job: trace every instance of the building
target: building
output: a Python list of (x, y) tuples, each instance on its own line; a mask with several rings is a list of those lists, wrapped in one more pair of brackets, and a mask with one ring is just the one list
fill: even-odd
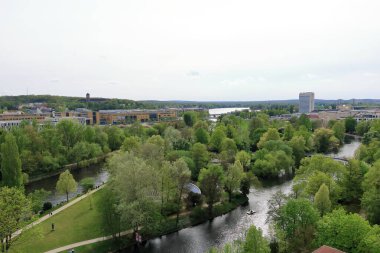
[(136, 122), (152, 122), (171, 121), (177, 119), (177, 110), (170, 109), (150, 110), (141, 110), (135, 109), (137, 110), (100, 110), (96, 116), (96, 121), (94, 121), (94, 124), (107, 125), (130, 124)]
[(314, 251), (312, 252), (315, 253), (346, 253), (344, 252), (339, 250), (331, 247), (329, 246), (324, 245)]
[(90, 102), (90, 94), (88, 93), (86, 93), (86, 101), (87, 103)]
[(314, 93), (312, 92), (305, 92), (299, 94), (299, 112), (302, 113), (309, 113), (313, 111), (314, 111)]

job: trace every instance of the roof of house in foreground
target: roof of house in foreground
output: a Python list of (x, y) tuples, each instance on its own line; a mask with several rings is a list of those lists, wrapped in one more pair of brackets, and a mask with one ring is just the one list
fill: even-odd
[(312, 252), (315, 253), (346, 253), (344, 252), (339, 250), (331, 247), (329, 246), (324, 245), (314, 251)]

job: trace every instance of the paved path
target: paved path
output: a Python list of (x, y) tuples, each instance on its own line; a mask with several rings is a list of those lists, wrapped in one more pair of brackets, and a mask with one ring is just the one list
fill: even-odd
[(104, 185), (104, 184), (97, 188), (73, 200), (59, 208), (53, 211), (51, 216), (50, 213), (31, 223), (24, 227), (18, 230), (12, 234), (12, 238), (13, 238), (19, 235), (24, 231), (29, 229), (36, 225), (41, 223), (42, 222), (59, 213), (69, 207), (77, 203), (88, 196), (96, 192), (105, 186)]
[[(108, 240), (113, 239), (113, 236), (111, 235), (109, 236), (101, 237), (89, 240), (83, 241), (68, 245), (45, 252), (46, 253), (58, 253), (64, 251), (70, 250), (75, 248), (78, 247), (86, 245), (104, 241)], [(132, 230), (128, 230), (120, 233), (120, 236), (124, 236), (128, 234), (132, 233)]]

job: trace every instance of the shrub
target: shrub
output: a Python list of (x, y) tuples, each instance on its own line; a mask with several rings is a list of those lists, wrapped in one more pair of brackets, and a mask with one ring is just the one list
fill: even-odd
[(43, 204), (43, 208), (42, 209), (44, 212), (48, 210), (52, 209), (52, 207), (53, 207), (51, 202), (46, 202)]

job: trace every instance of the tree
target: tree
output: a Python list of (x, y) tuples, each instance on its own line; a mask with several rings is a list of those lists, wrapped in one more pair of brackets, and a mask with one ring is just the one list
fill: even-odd
[(336, 248), (346, 252), (357, 252), (358, 245), (371, 229), (369, 223), (357, 214), (348, 214), (342, 209), (332, 211), (331, 213), (325, 215), (317, 224), (316, 234), (315, 239), (316, 246), (328, 245)]
[(375, 253), (379, 252), (380, 246), (380, 226), (376, 225), (372, 227), (372, 228), (361, 241), (357, 248), (358, 248), (358, 252), (362, 253), (366, 253), (368, 252), (373, 253), (371, 252)]
[(119, 149), (123, 143), (125, 136), (122, 130), (119, 128), (115, 126), (110, 126), (112, 127), (107, 127), (105, 130), (108, 136), (108, 144), (109, 148), (113, 151)]
[(285, 141), (289, 141), (293, 138), (295, 130), (293, 126), (291, 124), (287, 124), (284, 130), (283, 140)]
[(187, 126), (192, 127), (195, 123), (197, 119), (197, 116), (195, 112), (185, 112), (183, 116), (184, 121)]
[(251, 162), (251, 155), (247, 152), (243, 150), (242, 150), (238, 152), (235, 157), (235, 161), (239, 161), (242, 165), (245, 171), (246, 171), (250, 168)]
[(188, 167), (186, 162), (182, 159), (180, 159), (173, 163), (174, 170), (171, 176), (173, 180), (176, 187), (176, 195), (177, 209), (176, 222), (176, 226), (178, 226), (179, 216), (181, 210), (182, 198), (183, 192), (185, 187), (190, 180), (191, 176), (191, 173)]
[(136, 151), (138, 152), (141, 146), (141, 142), (140, 138), (135, 136), (130, 136), (132, 137), (126, 137), (122, 145), (122, 150), (125, 151)]
[(362, 185), (364, 191), (362, 199), (362, 207), (366, 212), (368, 220), (372, 223), (376, 224), (380, 224), (380, 186), (379, 188), (380, 182), (380, 160), (373, 165), (365, 175)]
[(201, 144), (206, 144), (206, 146), (209, 142), (210, 137), (208, 131), (203, 128), (199, 128), (195, 130), (195, 138), (196, 142), (203, 143)]
[(88, 191), (93, 189), (95, 185), (95, 179), (92, 177), (85, 177), (87, 178), (83, 178), (80, 182), (80, 184), (83, 188), (83, 192), (88, 192)]
[(288, 249), (292, 252), (302, 252), (308, 249), (313, 238), (313, 234), (315, 229), (316, 223), (318, 221), (319, 215), (313, 206), (309, 201), (305, 199), (300, 198), (298, 199), (291, 199), (284, 205), (279, 209), (279, 215), (276, 221), (276, 226), (279, 231), (283, 234), (284, 238), (288, 245)]
[(367, 121), (361, 121), (356, 125), (355, 130), (356, 134), (361, 135), (359, 136), (364, 136), (364, 134), (366, 134), (370, 129), (370, 123)]
[(61, 194), (66, 194), (67, 201), (68, 203), (68, 195), (69, 193), (77, 191), (77, 183), (70, 172), (68, 171), (70, 170), (66, 170), (66, 171), (60, 174), (56, 187), (57, 192)]
[(30, 205), (30, 201), (25, 197), (22, 190), (15, 188), (1, 187), (0, 190), (0, 238), (0, 245), (3, 245), (2, 249), (7, 251), (11, 245), (14, 240), (12, 237), (12, 233), (16, 231), (24, 220), (30, 213), (31, 209)]
[(357, 125), (357, 121), (352, 117), (349, 117), (345, 119), (345, 129), (347, 133), (352, 133), (350, 134), (354, 133)]
[(202, 193), (206, 196), (206, 202), (208, 205), (208, 210), (209, 218), (212, 218), (213, 205), (220, 199), (223, 188), (224, 180), (224, 173), (222, 167), (218, 165), (211, 165), (207, 168), (201, 169), (199, 176), (199, 182)]
[(23, 184), (23, 177), (21, 169), (21, 162), (18, 149), (15, 138), (11, 133), (6, 133), (5, 140), (3, 144), (1, 144), (1, 165), (2, 183), (4, 186), (15, 187), (21, 187)]
[(35, 213), (37, 213), (43, 209), (43, 204), (46, 199), (50, 194), (50, 192), (43, 189), (38, 189), (29, 194), (28, 197), (30, 201), (32, 210)]
[(308, 131), (311, 130), (312, 126), (312, 124), (309, 118), (306, 114), (302, 114), (297, 121), (298, 128), (299, 127), (300, 127), (304, 126)]
[(244, 171), (242, 166), (240, 162), (236, 161), (234, 164), (229, 166), (225, 174), (225, 183), (224, 185), (229, 197), (229, 202), (231, 202), (233, 192), (239, 189), (241, 182), (244, 177)]
[(316, 130), (314, 134), (314, 140), (316, 151), (322, 153), (327, 153), (327, 152), (332, 150), (331, 141), (332, 140), (331, 138), (334, 134), (335, 133), (331, 130), (326, 128), (320, 128)]
[(346, 164), (347, 171), (344, 175), (343, 182), (342, 180), (343, 192), (343, 196), (342, 196), (344, 200), (350, 202), (355, 201), (359, 201), (363, 193), (362, 187), (361, 187), (364, 177), (365, 173), (369, 170), (369, 166), (364, 163), (354, 159), (350, 159), (352, 160), (349, 160), (347, 166)]
[(160, 184), (160, 180), (156, 180), (160, 177), (158, 170), (146, 163), (143, 159), (136, 157), (132, 154), (126, 152), (115, 155), (108, 161), (107, 166), (110, 171), (110, 185), (117, 198), (117, 209), (121, 216), (121, 221), (127, 227), (133, 228), (134, 232), (138, 232), (141, 227), (148, 229), (152, 229), (156, 228), (158, 223), (161, 219), (159, 204), (160, 196), (161, 198)]
[(334, 135), (342, 144), (344, 141), (344, 135), (346, 131), (345, 127), (345, 123), (342, 121), (338, 121), (333, 125), (332, 129), (334, 133)]
[(277, 129), (273, 128), (269, 128), (266, 133), (260, 138), (260, 140), (257, 145), (259, 147), (257, 148), (262, 148), (267, 141), (275, 141), (280, 140), (280, 136)]
[(295, 166), (297, 169), (300, 165), (301, 160), (305, 157), (306, 142), (303, 136), (295, 136), (290, 140), (289, 144), (293, 151), (294, 158), (295, 162)]
[(277, 221), (280, 217), (280, 208), (285, 204), (287, 200), (287, 196), (281, 190), (277, 190), (271, 197), (271, 199), (269, 199), (267, 204), (268, 206), (267, 218), (266, 221), (267, 223), (271, 221)]
[(258, 230), (255, 226), (251, 226), (248, 231), (246, 237), (243, 248), (244, 248), (244, 253), (269, 253), (270, 251), (269, 244), (265, 237), (263, 237), (262, 232), (260, 228)]
[(192, 172), (192, 177), (193, 179), (197, 179), (199, 174), (199, 171), (206, 166), (209, 160), (209, 157), (207, 149), (205, 145), (200, 143), (195, 143), (192, 148), (191, 152), (192, 154), (192, 158), (194, 162), (195, 166), (195, 170), (193, 171)]
[(210, 147), (215, 151), (221, 152), (222, 148), (222, 143), (223, 141), (226, 137), (225, 133), (222, 128), (218, 127), (212, 132), (210, 140)]
[(321, 215), (322, 216), (323, 216), (328, 212), (330, 211), (331, 207), (331, 203), (329, 195), (329, 190), (327, 186), (323, 183), (320, 187), (317, 193), (315, 194), (314, 203), (316, 207), (319, 211)]

